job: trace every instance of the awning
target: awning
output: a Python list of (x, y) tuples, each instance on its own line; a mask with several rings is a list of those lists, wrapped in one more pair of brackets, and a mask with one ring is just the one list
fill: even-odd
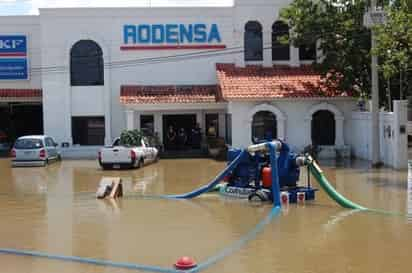
[(154, 86), (132, 85), (125, 85), (121, 87), (120, 101), (124, 104), (165, 104), (172, 103), (170, 104), (193, 103), (215, 103), (221, 101), (217, 85), (188, 85), (176, 86), (162, 85)]
[(5, 102), (23, 102), (27, 101), (30, 102), (37, 101), (41, 101), (42, 99), (42, 90), (40, 89), (0, 89), (0, 101)]
[(223, 99), (228, 101), (235, 100), (259, 100), (289, 98), (321, 98), (344, 97), (349, 97), (348, 93), (339, 91), (335, 88), (327, 88), (322, 84), (322, 80), (320, 75), (316, 73), (310, 65), (306, 65), (298, 67), (282, 66), (264, 67), (256, 65), (243, 67), (237, 67), (233, 64), (216, 64), (218, 83), (219, 83)]

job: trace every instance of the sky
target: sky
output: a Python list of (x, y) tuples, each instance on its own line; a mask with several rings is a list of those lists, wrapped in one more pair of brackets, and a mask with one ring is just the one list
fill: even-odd
[(232, 5), (234, 0), (0, 0), (0, 15), (16, 15), (37, 14), (39, 13), (38, 8), (50, 8), (73, 7), (132, 7), (155, 6), (228, 6)]

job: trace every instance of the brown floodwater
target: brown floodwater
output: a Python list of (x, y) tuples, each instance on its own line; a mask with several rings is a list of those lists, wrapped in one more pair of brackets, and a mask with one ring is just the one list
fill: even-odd
[[(0, 248), (32, 250), (54, 254), (85, 257), (171, 268), (178, 257), (188, 255), (202, 262), (239, 240), (267, 216), (271, 209), (270, 205), (253, 205), (245, 201), (225, 199), (216, 194), (207, 194), (193, 200), (183, 201), (156, 199), (126, 198), (116, 201), (96, 200), (94, 194), (100, 180), (103, 176), (118, 176), (123, 179), (125, 195), (179, 193), (189, 191), (209, 181), (224, 167), (225, 163), (207, 159), (177, 160), (163, 160), (138, 170), (126, 171), (101, 171), (95, 161), (65, 161), (53, 164), (45, 168), (10, 168), (9, 159), (0, 159)], [(288, 273), (324, 273), (411, 272), (412, 225), (406, 216), (392, 216), (374, 213), (358, 212), (340, 208), (320, 190), (315, 201), (304, 205), (289, 205), (253, 239), (228, 256), (207, 268), (204, 272), (237, 273), (273, 272)], [(331, 162), (321, 165), (329, 179), (342, 194), (364, 206), (408, 213), (407, 173), (388, 169), (372, 170), (362, 160), (338, 164)], [(133, 272), (130, 270), (20, 256), (0, 254), (0, 272), (15, 273), (110, 273)], [(305, 182), (307, 174), (304, 169), (300, 179)]]

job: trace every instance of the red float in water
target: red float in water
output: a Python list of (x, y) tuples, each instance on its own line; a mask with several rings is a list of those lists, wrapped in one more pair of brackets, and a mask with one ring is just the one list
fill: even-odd
[(184, 256), (180, 258), (179, 258), (177, 262), (175, 264), (176, 269), (186, 270), (189, 269), (196, 267), (197, 265), (194, 259), (190, 257)]

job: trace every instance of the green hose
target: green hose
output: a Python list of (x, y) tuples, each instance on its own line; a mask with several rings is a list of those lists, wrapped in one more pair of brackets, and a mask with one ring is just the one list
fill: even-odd
[(368, 209), (364, 207), (349, 200), (335, 190), (335, 189), (328, 181), (324, 175), (322, 170), (319, 167), (313, 160), (308, 166), (310, 171), (314, 177), (315, 177), (319, 184), (328, 195), (330, 197), (335, 201), (341, 206), (345, 208), (361, 210), (366, 210)]
[(338, 192), (336, 190), (329, 182), (318, 165), (309, 157), (308, 164), (309, 170), (314, 177), (322, 188), (328, 195), (331, 198), (335, 201), (341, 206), (345, 208), (353, 209), (371, 212), (390, 215), (395, 216), (404, 216), (406, 215), (398, 212), (386, 211), (384, 210), (370, 209), (353, 202), (346, 198)]

